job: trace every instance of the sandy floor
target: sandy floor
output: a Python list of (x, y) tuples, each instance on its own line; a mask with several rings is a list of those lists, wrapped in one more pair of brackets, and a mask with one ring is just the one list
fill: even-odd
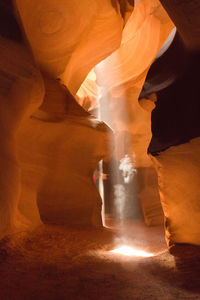
[[(2, 241), (0, 245), (0, 300), (80, 300), (88, 300), (107, 299), (114, 300), (151, 299), (155, 300), (186, 299), (200, 299), (200, 277), (198, 261), (191, 260), (177, 261), (168, 252), (165, 245), (163, 229), (159, 227), (148, 228), (140, 221), (130, 221), (120, 226), (115, 226), (109, 221), (110, 227), (115, 228), (115, 233), (85, 229), (73, 229), (49, 226), (42, 226), (27, 237), (22, 234), (14, 239)], [(137, 249), (144, 250), (155, 255), (151, 257), (125, 256), (112, 253), (111, 250), (122, 244), (128, 244)]]

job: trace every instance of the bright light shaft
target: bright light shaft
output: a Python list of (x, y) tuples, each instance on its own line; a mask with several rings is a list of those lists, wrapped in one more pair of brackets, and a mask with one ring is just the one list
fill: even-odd
[[(118, 182), (115, 184), (113, 184), (114, 188), (114, 202), (116, 214), (121, 222), (125, 219), (126, 211), (126, 205), (128, 205), (128, 201), (130, 196), (130, 187), (128, 191), (126, 185), (130, 183), (136, 173), (135, 164), (135, 156), (136, 155), (132, 154), (132, 160), (127, 153), (125, 155), (120, 161), (119, 168), (113, 176), (113, 183)], [(119, 175), (121, 174), (122, 176)]]
[[(104, 197), (104, 191), (103, 180), (102, 176), (100, 175), (99, 178), (99, 192), (102, 199), (102, 209), (101, 214), (103, 226), (105, 226), (105, 212)], [(101, 174), (103, 173), (102, 160), (99, 163), (99, 171), (100, 173)]]
[[(103, 83), (101, 87), (99, 87), (98, 92), (99, 103), (98, 110), (98, 118), (107, 123), (114, 131), (114, 140), (111, 136), (110, 145), (110, 151), (112, 152), (113, 160), (112, 159), (110, 168), (112, 169), (110, 176), (111, 184), (113, 188), (113, 211), (115, 216), (122, 225), (126, 217), (129, 198), (130, 188), (126, 185), (130, 184), (136, 172), (135, 165), (135, 155), (130, 153), (130, 147), (131, 143), (129, 131), (130, 125), (128, 106), (126, 99), (126, 95), (122, 87), (118, 96), (117, 92), (113, 97), (112, 90), (106, 85), (110, 78), (106, 78), (106, 74), (102, 73), (102, 67), (107, 61), (103, 61), (95, 67), (97, 74), (100, 74), (100, 82)], [(115, 74), (116, 78), (116, 82), (123, 82), (121, 71)], [(114, 56), (116, 65), (121, 65), (120, 56)], [(103, 182), (100, 182), (100, 192), (102, 196), (101, 189), (103, 192)], [(105, 220), (103, 220), (103, 221), (105, 225)]]
[(122, 254), (120, 255), (130, 256), (145, 257), (149, 257), (153, 256), (153, 254), (142, 250), (137, 249), (127, 246), (122, 246), (118, 248), (110, 251), (111, 253)]
[(132, 161), (128, 154), (124, 154), (126, 155), (120, 160), (119, 170), (122, 171), (122, 175), (124, 179), (124, 183), (129, 183), (133, 177), (136, 172), (136, 169), (134, 168), (135, 162), (135, 156), (133, 153), (133, 159)]

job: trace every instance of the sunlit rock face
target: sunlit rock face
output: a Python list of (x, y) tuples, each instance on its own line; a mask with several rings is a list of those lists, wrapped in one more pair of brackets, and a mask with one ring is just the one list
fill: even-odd
[(120, 43), (123, 21), (119, 13), (112, 5), (110, 0), (98, 0), (92, 1), (88, 0), (80, 1), (79, 0), (71, 1), (62, 0), (58, 2), (54, 0), (37, 2), (28, 0), (16, 0), (17, 7), (21, 16), (25, 31), (32, 48), (35, 58), (41, 69), (50, 75), (54, 78), (61, 76), (63, 81), (74, 96), (81, 84), (93, 66), (117, 49)]
[(186, 243), (200, 245), (200, 236), (199, 232), (200, 228), (200, 205), (199, 201), (200, 195), (199, 185), (200, 179), (200, 138), (195, 138), (188, 143), (173, 147), (171, 147), (157, 156), (152, 158), (157, 168), (161, 200), (165, 216), (166, 237), (169, 247), (174, 245), (176, 243)]
[(94, 69), (92, 69), (82, 84), (77, 92), (76, 97), (77, 102), (87, 111), (93, 111), (98, 108), (98, 98), (99, 94), (98, 87), (96, 83), (96, 75), (94, 71)]
[[(130, 87), (141, 89), (145, 79), (146, 73), (152, 62), (156, 56), (160, 48), (166, 39), (173, 27), (172, 22), (163, 8), (157, 0), (153, 1), (141, 0), (135, 7), (123, 30), (121, 45), (119, 49), (98, 65), (96, 70), (98, 77), (97, 81), (98, 85), (102, 86), (108, 90), (111, 91), (113, 96), (118, 97), (127, 89)], [(106, 76), (102, 75), (106, 73)]]
[(109, 143), (111, 131), (105, 124), (92, 117), (79, 106), (67, 90), (57, 82), (52, 80), (45, 80), (46, 92), (44, 102), (40, 109), (26, 123), (19, 133), (18, 146), (22, 176), (22, 191), (19, 206), (22, 213), (31, 221), (33, 226), (39, 225), (40, 219), (45, 223), (62, 224), (66, 224), (70, 226), (102, 226), (101, 215), (101, 199), (93, 180), (93, 173), (100, 159), (108, 159), (110, 152)]
[(27, 229), (27, 222), (18, 209), (18, 203), (20, 191), (20, 172), (16, 148), (16, 136), (25, 119), (42, 103), (44, 92), (44, 88), (42, 78), (34, 62), (31, 54), (25, 44), (20, 28), (14, 18), (12, 9), (10, 11), (9, 1), (5, 3), (0, 3), (1, 20), (0, 23), (0, 108), (0, 140), (1, 144), (0, 151), (0, 164), (1, 168), (0, 177), (0, 239), (6, 234)]
[[(94, 65), (117, 48), (120, 42), (123, 22), (118, 9), (114, 8), (110, 1), (59, 1), (59, 3), (55, 1), (36, 2), (30, 1), (13, 1), (0, 1), (0, 20), (0, 49), (1, 57), (0, 61), (1, 77), (0, 99), (1, 103), (0, 117), (1, 137), (1, 167), (6, 171), (1, 173), (0, 184), (0, 238), (6, 234), (21, 230), (25, 230), (31, 223), (22, 216), (18, 208), (19, 197), (28, 199), (30, 207), (20, 203), (20, 208), (34, 224), (40, 223), (40, 218), (35, 201), (35, 190), (30, 188), (30, 184), (24, 183), (24, 174), (22, 170), (23, 182), (23, 188), (21, 188), (21, 177), (20, 166), (30, 163), (21, 161), (17, 151), (16, 142), (18, 138), (22, 146), (25, 142), (23, 138), (23, 129), (29, 138), (37, 127), (37, 122), (29, 118), (42, 103), (44, 95), (44, 84), (39, 69), (52, 78), (56, 78), (63, 73), (63, 81), (74, 94), (89, 71)], [(80, 127), (84, 129), (91, 128), (91, 140), (96, 141), (100, 151), (104, 149), (104, 145), (99, 145), (101, 138), (92, 138), (95, 131), (99, 136), (104, 135), (103, 125), (95, 120), (90, 118), (82, 124), (83, 119), (80, 115)], [(39, 118), (47, 119), (45, 126), (50, 121), (56, 122), (61, 120), (59, 104), (51, 103), (51, 108), (49, 113), (38, 111)], [(29, 42), (36, 61), (38, 65), (36, 66), (26, 39), (26, 35)], [(95, 146), (88, 143), (89, 152), (92, 156)], [(49, 136), (49, 142), (55, 145), (57, 136), (55, 132), (53, 141)], [(33, 176), (34, 188), (40, 183), (38, 175), (38, 181)], [(101, 156), (99, 152), (94, 154), (94, 161), (98, 160)], [(80, 135), (79, 131), (74, 124), (76, 133)], [(54, 98), (55, 103), (59, 98), (59, 91), (58, 96)], [(28, 146), (23, 149), (30, 153)], [(63, 132), (60, 127), (56, 130)], [(67, 143), (66, 139), (62, 136), (63, 140)], [(38, 147), (40, 149), (38, 136)], [(46, 132), (50, 131), (45, 127)]]

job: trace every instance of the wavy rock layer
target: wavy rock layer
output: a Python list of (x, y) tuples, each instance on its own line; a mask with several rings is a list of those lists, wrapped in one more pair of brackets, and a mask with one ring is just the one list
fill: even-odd
[(184, 243), (200, 245), (200, 237), (199, 233), (200, 223), (200, 205), (199, 201), (200, 195), (199, 187), (200, 177), (200, 172), (199, 168), (200, 162), (199, 152), (200, 146), (200, 138), (196, 138), (185, 144), (170, 148), (162, 153), (158, 156), (152, 158), (157, 169), (161, 201), (165, 216), (166, 236), (169, 247), (172, 246), (176, 243)]
[(62, 75), (62, 80), (74, 96), (91, 69), (95, 65), (107, 56), (113, 51), (117, 49), (120, 43), (123, 22), (119, 13), (114, 9), (109, 0), (96, 0), (91, 2), (90, 0), (78, 1), (80, 0), (70, 1), (61, 0), (60, 2), (54, 0), (38, 2), (26, 0), (16, 0), (16, 2), (24, 27), (27, 36), (33, 51), (35, 58), (41, 69), (50, 75), (54, 78)]
[(67, 224), (70, 226), (101, 226), (101, 199), (93, 180), (93, 174), (99, 160), (108, 158), (110, 150), (108, 142), (111, 131), (105, 124), (92, 117), (87, 113), (78, 105), (73, 97), (58, 83), (51, 80), (45, 82), (47, 91), (44, 102), (40, 110), (34, 114), (34, 117), (28, 120), (20, 132), (18, 142), (18, 149), (20, 158), (22, 173), (22, 193), (19, 206), (23, 214), (35, 225), (40, 224), (40, 215), (43, 222), (47, 223), (62, 224)]
[(21, 180), (16, 147), (16, 136), (19, 130), (19, 128), (23, 126), (25, 120), (42, 102), (44, 91), (43, 81), (39, 72), (35, 66), (31, 54), (23, 44), (16, 43), (10, 40), (0, 37), (0, 103), (1, 107), (0, 112), (0, 139), (1, 143), (0, 152), (0, 164), (1, 168), (0, 177), (0, 238), (6, 234), (20, 230), (26, 229), (27, 223), (18, 210), (18, 203), (20, 192), (20, 184)]

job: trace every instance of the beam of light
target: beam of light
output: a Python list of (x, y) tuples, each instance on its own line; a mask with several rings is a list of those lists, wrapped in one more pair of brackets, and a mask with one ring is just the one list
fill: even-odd
[[(128, 154), (124, 154), (126, 155), (120, 160), (119, 170), (122, 171), (122, 175), (124, 180), (124, 183), (130, 183), (132, 178), (133, 178), (134, 174), (135, 173), (137, 172), (135, 168), (134, 169), (134, 164), (132, 160), (131, 159)], [(135, 155), (133, 154), (134, 162), (135, 160)]]
[[(101, 176), (103, 175), (99, 176), (99, 192), (102, 199), (102, 209), (101, 213), (102, 221), (103, 226), (105, 227), (105, 212), (104, 197), (104, 191), (103, 180), (103, 176)], [(99, 170), (100, 174), (103, 174), (103, 172), (102, 159), (99, 163)]]
[(145, 251), (133, 248), (129, 246), (122, 246), (120, 247), (110, 251), (111, 253), (125, 255), (125, 256), (129, 256), (146, 257), (152, 257), (153, 255), (154, 254)]

